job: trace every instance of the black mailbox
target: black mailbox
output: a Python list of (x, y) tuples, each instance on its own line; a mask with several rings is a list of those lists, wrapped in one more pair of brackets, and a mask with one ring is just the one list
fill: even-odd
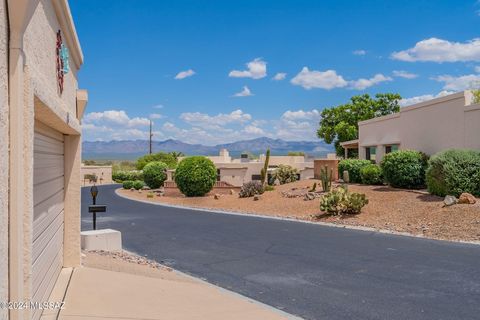
[(106, 212), (106, 205), (89, 205), (89, 212), (91, 213)]

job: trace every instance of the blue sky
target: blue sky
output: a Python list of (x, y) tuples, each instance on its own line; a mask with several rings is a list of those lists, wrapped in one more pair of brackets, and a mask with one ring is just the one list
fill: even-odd
[(300, 1), (227, 0), (223, 1), (71, 0), (70, 5), (86, 61), (79, 74), (80, 86), (89, 90), (89, 102), (84, 120), (84, 140), (141, 139), (148, 137), (148, 118), (154, 119), (155, 140), (173, 138), (192, 143), (214, 144), (265, 136), (290, 140), (314, 140), (321, 109), (346, 102), (354, 94), (392, 92), (400, 93), (405, 99), (401, 104), (409, 104), (467, 88), (480, 79), (480, 2), (475, 0), (463, 1)]

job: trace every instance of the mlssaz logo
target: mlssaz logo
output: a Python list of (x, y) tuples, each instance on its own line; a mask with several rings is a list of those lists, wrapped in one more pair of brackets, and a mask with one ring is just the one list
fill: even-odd
[(60, 29), (57, 33), (56, 53), (57, 65), (57, 81), (60, 94), (64, 93), (63, 92), (64, 84), (64, 75), (68, 73), (70, 69), (69, 62), (69, 53), (68, 48), (64, 45), (62, 39), (61, 33)]

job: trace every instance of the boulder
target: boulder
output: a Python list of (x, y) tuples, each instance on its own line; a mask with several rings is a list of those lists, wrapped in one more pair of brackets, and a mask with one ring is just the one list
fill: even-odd
[(476, 199), (472, 194), (468, 193), (462, 193), (459, 198), (458, 201), (459, 204), (474, 204), (476, 203)]
[(279, 186), (280, 184), (280, 182), (278, 178), (276, 180), (275, 178), (273, 185), (275, 186)]
[(136, 190), (133, 188), (131, 188), (130, 191), (132, 191), (132, 192)]
[(215, 200), (219, 200), (220, 198), (220, 194), (214, 194), (214, 198)]
[(312, 192), (309, 192), (305, 194), (304, 199), (306, 201), (310, 201), (315, 199), (316, 197), (316, 193)]
[(447, 195), (447, 197), (446, 195), (444, 199), (443, 203), (444, 201), (444, 206), (449, 206), (453, 205), (457, 203), (457, 198), (453, 196), (449, 195)]
[(253, 200), (256, 201), (260, 200), (261, 198), (261, 196), (259, 195), (254, 195)]
[(232, 189), (230, 189), (230, 195), (234, 195), (235, 193), (236, 192)]
[(145, 190), (151, 190), (151, 188), (147, 186), (144, 186), (140, 189)]

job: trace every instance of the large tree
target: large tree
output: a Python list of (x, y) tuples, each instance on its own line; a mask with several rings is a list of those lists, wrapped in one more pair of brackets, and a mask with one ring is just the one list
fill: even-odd
[(329, 144), (334, 143), (337, 155), (344, 155), (343, 149), (340, 145), (341, 142), (358, 139), (358, 122), (361, 121), (398, 112), (400, 111), (399, 101), (402, 97), (398, 94), (386, 93), (384, 94), (376, 94), (374, 99), (367, 94), (355, 96), (352, 97), (348, 103), (324, 109), (321, 114), (320, 127), (317, 132), (317, 136)]

